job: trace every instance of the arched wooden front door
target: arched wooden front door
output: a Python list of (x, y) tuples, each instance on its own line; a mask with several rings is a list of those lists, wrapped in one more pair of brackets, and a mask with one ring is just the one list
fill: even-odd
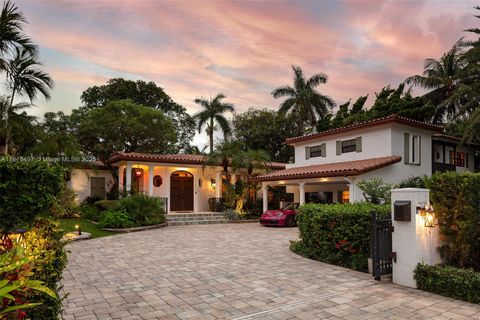
[(193, 176), (191, 173), (184, 171), (176, 171), (171, 174), (170, 187), (170, 211), (193, 211), (194, 209), (193, 203), (194, 195), (194, 181)]

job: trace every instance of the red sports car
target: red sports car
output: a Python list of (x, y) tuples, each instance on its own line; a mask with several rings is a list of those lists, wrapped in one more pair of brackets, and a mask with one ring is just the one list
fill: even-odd
[(281, 226), (292, 227), (296, 226), (296, 210), (299, 206), (299, 203), (293, 203), (283, 208), (276, 210), (269, 210), (262, 214), (260, 218), (260, 224), (266, 226)]

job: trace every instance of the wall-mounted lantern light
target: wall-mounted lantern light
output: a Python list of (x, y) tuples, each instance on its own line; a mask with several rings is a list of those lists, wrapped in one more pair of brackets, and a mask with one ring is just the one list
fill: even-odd
[(216, 187), (216, 180), (215, 179), (211, 179), (211, 186), (214, 190)]
[(427, 203), (426, 203), (424, 207), (420, 208), (418, 212), (422, 217), (424, 221), (424, 226), (427, 227), (434, 227), (435, 225), (435, 212), (433, 207), (429, 202)]
[(141, 169), (137, 168), (135, 168), (134, 171), (135, 177), (140, 178), (142, 176), (142, 172)]

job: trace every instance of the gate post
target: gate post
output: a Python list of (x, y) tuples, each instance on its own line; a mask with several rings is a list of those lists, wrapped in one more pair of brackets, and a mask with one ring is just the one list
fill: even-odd
[[(437, 225), (434, 227), (426, 227), (423, 218), (417, 212), (417, 207), (422, 207), (429, 202), (429, 190), (416, 188), (392, 189), (392, 224), (394, 232), (392, 234), (392, 251), (395, 258), (393, 262), (392, 279), (393, 283), (416, 288), (416, 284), (413, 278), (415, 266), (419, 263), (423, 263), (431, 265), (442, 262), (437, 249), (440, 244), (439, 229)], [(399, 205), (399, 201), (404, 202), (410, 202), (410, 215), (398, 215), (395, 217), (394, 210), (396, 201)]]

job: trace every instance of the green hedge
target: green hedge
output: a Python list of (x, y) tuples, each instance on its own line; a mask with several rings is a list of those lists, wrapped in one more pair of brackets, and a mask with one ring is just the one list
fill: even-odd
[(463, 268), (471, 268), (480, 272), (480, 174), (466, 173), (461, 174), (453, 172), (448, 173), (439, 173), (435, 174), (430, 178), (426, 179), (427, 186), (431, 191), (430, 197), (435, 210), (435, 214), (439, 222), (440, 230), (444, 244), (440, 248), (440, 253), (445, 260), (446, 264)]
[(61, 193), (63, 187), (66, 170), (58, 165), (53, 165), (46, 162), (38, 161), (26, 161), (12, 162), (7, 158), (1, 158), (0, 163), (0, 231), (7, 231), (22, 224), (30, 224), (36, 216), (49, 213), (56, 199)]
[(471, 269), (462, 269), (450, 266), (430, 266), (422, 264), (418, 264), (415, 270), (414, 278), (419, 289), (449, 297), (474, 303), (480, 304), (480, 273), (476, 272)]
[(294, 251), (309, 258), (366, 272), (368, 269), (368, 259), (370, 252), (370, 231), (371, 213), (376, 212), (382, 215), (388, 215), (390, 212), (390, 206), (386, 205), (375, 205), (370, 203), (362, 202), (363, 203), (345, 204), (307, 204), (300, 207), (297, 216), (297, 222), (300, 233), (300, 241), (292, 243), (291, 248)]

